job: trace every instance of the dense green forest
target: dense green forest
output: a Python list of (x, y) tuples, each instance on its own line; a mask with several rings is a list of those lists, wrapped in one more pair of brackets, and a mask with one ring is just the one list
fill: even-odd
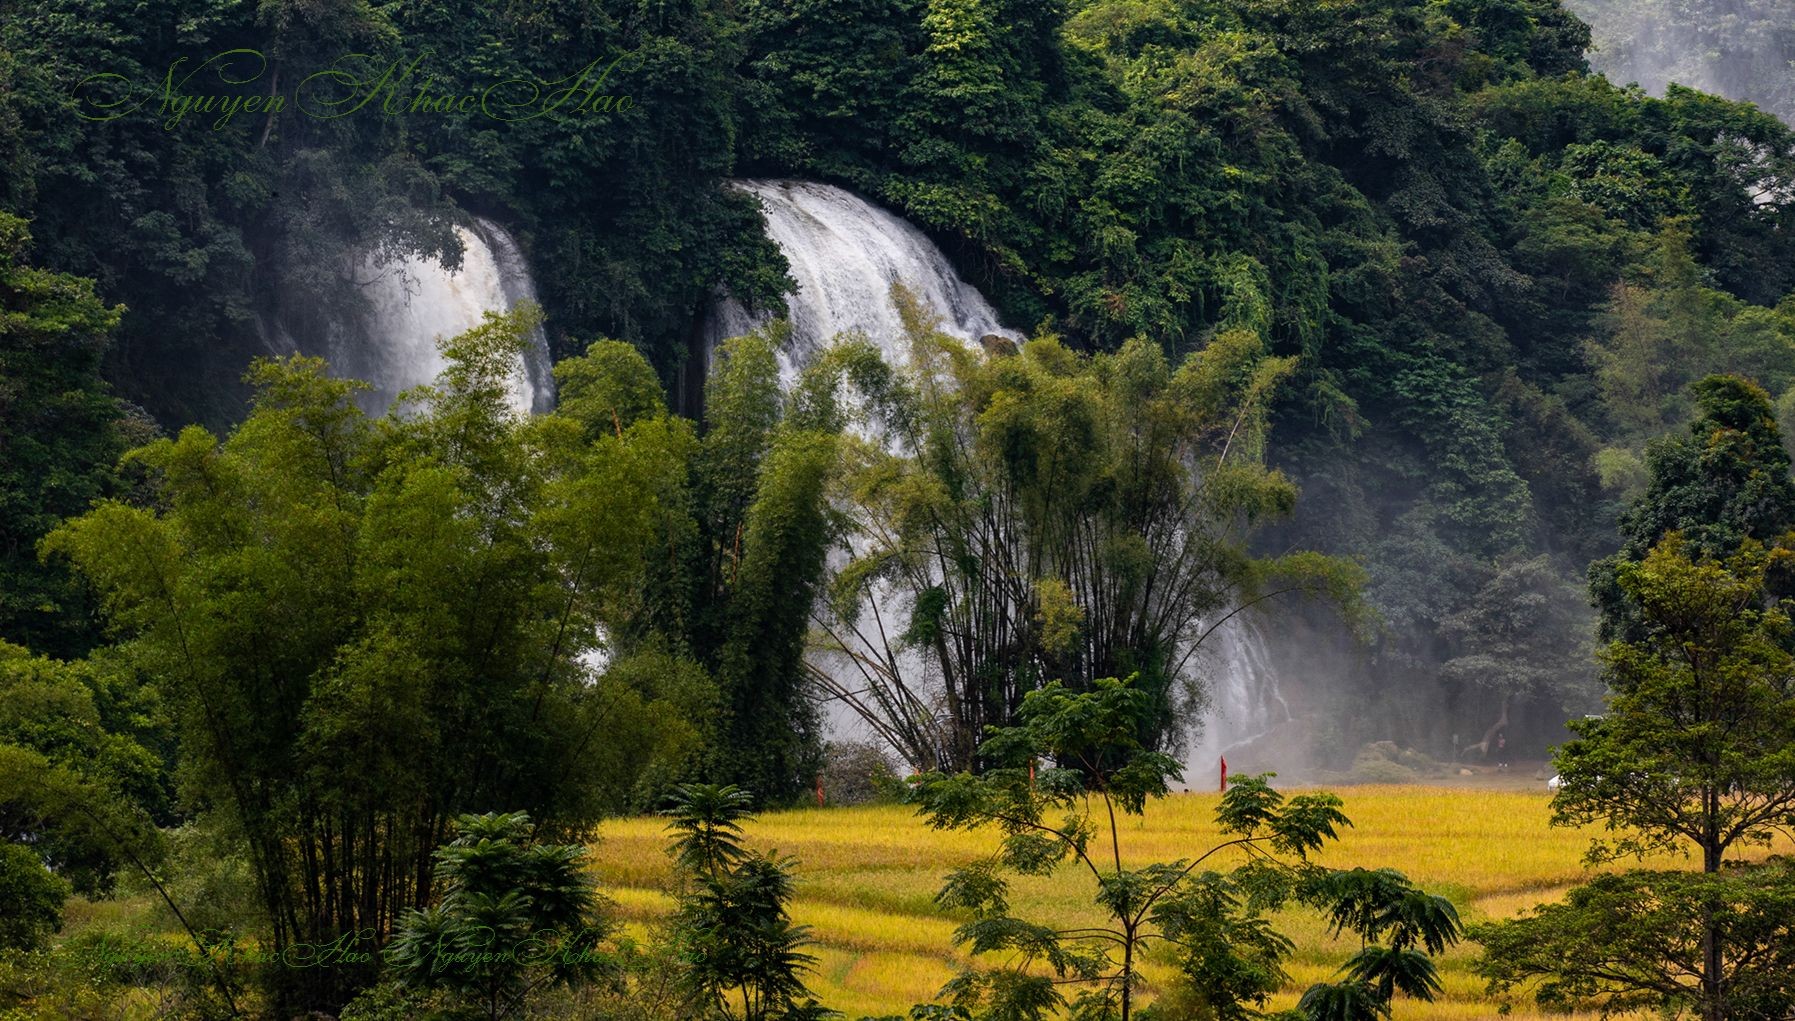
[[(1685, 414), (1684, 384), (1712, 370), (1747, 372), (1779, 395), (1791, 384), (1790, 133), (1771, 115), (1687, 90), (1652, 100), (1587, 72), (1588, 28), (1545, 0), (1356, 3), (915, 2), (519, 6), (406, 4), (17, 5), (5, 25), (0, 118), (6, 209), (30, 221), (41, 265), (93, 279), (102, 301), (126, 306), (105, 361), (116, 392), (172, 431), (193, 420), (223, 427), (244, 413), (240, 376), (272, 311), (322, 302), (346, 240), (454, 257), (441, 214), (455, 208), (499, 215), (527, 242), (558, 354), (602, 336), (628, 340), (670, 381), (690, 357), (696, 322), (719, 286), (765, 308), (781, 290), (782, 259), (755, 231), (752, 203), (718, 187), (726, 175), (796, 175), (847, 183), (926, 227), (1019, 327), (1047, 324), (1076, 348), (1105, 351), (1138, 336), (1175, 358), (1236, 325), (1263, 332), (1274, 353), (1301, 357), (1276, 412), (1270, 452), (1305, 492), (1304, 511), (1268, 541), (1360, 557), (1385, 628), (1367, 660), (1328, 681), (1347, 706), (1376, 705), (1378, 724), (1337, 736), (1341, 747), (1389, 734), (1449, 754), (1451, 733), (1481, 733), (1515, 697), (1535, 715), (1516, 730), (1543, 746), (1559, 708), (1586, 709), (1591, 689), (1570, 656), (1517, 671), (1491, 667), (1493, 633), (1465, 628), (1520, 586), (1544, 594), (1506, 626), (1556, 629), (1551, 650), (1576, 646), (1581, 565), (1613, 548), (1617, 504), (1640, 486), (1645, 441)], [(240, 47), (262, 53), (268, 83), (330, 65), (347, 51), (425, 62), (439, 93), (514, 76), (570, 74), (603, 55), (634, 105), (590, 120), (276, 114), (208, 120), (120, 116), (103, 102), (156, 90), (171, 64)]]
[[(782, 939), (769, 972), (712, 974), (690, 996), (804, 1018), (785, 862), (703, 844), (747, 809), (799, 799), (825, 767), (825, 737), (806, 663), (822, 631), (863, 626), (875, 585), (898, 585), (914, 612), (890, 625), (878, 735), (930, 778), (918, 790), (940, 826), (1011, 825), (1114, 784), (1125, 816), (1170, 789), (1181, 727), (1202, 697), (1179, 688), (1197, 624), (1276, 593), (1274, 653), (1314, 700), (1307, 761), (1343, 769), (1367, 743), (1390, 740), (1443, 760), (1490, 753), (1497, 735), (1537, 759), (1623, 678), (1595, 643), (1648, 643), (1645, 562), (1672, 575), (1681, 555), (1755, 581), (1747, 602), (1784, 595), (1788, 582), (1750, 550), (1794, 525), (1782, 428), (1795, 430), (1795, 130), (1784, 123), (1789, 20), (1775, 3), (1588, 4), (1615, 52), (1644, 53), (1651, 18), (1719, 24), (1762, 65), (1721, 86), (1766, 108), (1669, 83), (1659, 97), (1591, 70), (1592, 29), (1556, 0), (394, 0), (10, 0), (0, 11), (0, 792), (0, 938), (43, 947), (70, 892), (104, 895), (122, 874), (144, 876), (195, 943), (255, 930), (279, 950), (353, 931), (447, 933), (489, 907), (478, 854), (512, 855), (558, 913), (506, 923), (571, 925), (595, 909), (567, 876), (572, 842), (608, 814), (649, 809), (684, 782), (691, 843), (683, 940), (750, 918)], [(907, 304), (908, 367), (849, 341), (782, 382), (779, 323), (726, 342), (706, 365), (702, 321), (721, 294), (774, 311), (791, 282), (751, 198), (723, 184), (749, 176), (820, 180), (855, 190), (919, 225), (1030, 340), (1018, 351), (968, 352)], [(271, 322), (340, 314), (347, 250), (460, 259), (455, 221), (472, 214), (505, 222), (528, 252), (541, 299), (444, 343), (449, 371), (378, 417), (317, 357), (272, 357)], [(1286, 871), (1166, 927), (1258, 926), (1260, 909), (1293, 900), (1341, 912), (1339, 927), (1393, 947), (1319, 993), (1307, 1016), (1362, 1016), (1420, 989), (1458, 924), (1405, 884), (1353, 890), (1307, 870), (1305, 855), (1333, 837), (1333, 808), (1245, 785), (1223, 809), (1229, 832), (1273, 848)], [(244, 996), (283, 1011), (336, 1010), (382, 977), (373, 965), (321, 973), (199, 974), (192, 1009), (235, 1015)], [(1027, 947), (1127, 1004), (1132, 974), (1034, 945), (987, 875), (957, 903), (992, 921), (991, 947)], [(556, 360), (558, 411), (518, 421), (504, 407), (507, 372), (541, 324)], [(926, 1017), (1032, 1017), (1056, 1006), (1021, 974), (967, 981), (965, 1001)], [(537, 83), (511, 116), (462, 116), (416, 97), (475, 95), (492, 82)], [(949, 708), (924, 707), (900, 682), (899, 645), (947, 680)], [(598, 67), (608, 102), (578, 113), (526, 114)], [(1007, 863), (1023, 873), (1086, 853), (1076, 826), (1059, 851), (1022, 841)], [(349, 80), (354, 111), (261, 102)], [(1087, 757), (1040, 793), (1020, 769), (1072, 750)], [(529, 978), (496, 973), (453, 995), (522, 1000)], [(1215, 982), (1271, 961), (1192, 961), (1190, 983)], [(238, 98), (234, 109), (174, 102), (174, 82)], [(1264, 977), (1204, 994), (1234, 1006), (1263, 994)], [(1736, 464), (1688, 435), (1750, 438)], [(1379, 928), (1376, 908), (1420, 911)]]

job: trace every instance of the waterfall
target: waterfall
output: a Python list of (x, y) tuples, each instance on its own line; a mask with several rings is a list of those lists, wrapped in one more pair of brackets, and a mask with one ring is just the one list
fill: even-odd
[[(1186, 787), (1193, 790), (1213, 789), (1219, 777), (1219, 759), (1230, 754), (1236, 755), (1235, 768), (1246, 764), (1241, 754), (1295, 718), (1284, 696), (1260, 622), (1240, 614), (1219, 625), (1204, 642), (1200, 652), (1210, 702), (1202, 715), (1202, 727), (1188, 747), (1184, 759)], [(1255, 754), (1255, 763), (1264, 756)]]
[[(334, 374), (367, 381), (373, 388), (360, 399), (366, 411), (383, 414), (402, 390), (434, 381), (447, 364), (437, 348), (438, 338), (451, 337), (479, 324), (486, 311), (507, 311), (522, 302), (537, 300), (534, 285), (522, 251), (507, 231), (490, 220), (477, 218), (454, 229), (464, 248), (460, 268), (452, 272), (434, 260), (411, 255), (385, 263), (366, 255), (350, 257), (352, 280), (343, 282), (346, 298), (335, 306), (350, 311), (320, 316), (304, 305), (278, 317), (272, 328), (264, 331), (266, 345), (278, 354), (299, 351), (325, 354)], [(513, 376), (510, 403), (520, 415), (550, 411), (554, 402), (551, 365), (545, 333), (538, 327)]]
[[(986, 298), (957, 275), (946, 257), (916, 226), (838, 187), (802, 181), (744, 180), (731, 185), (758, 197), (765, 214), (768, 233), (788, 260), (797, 291), (789, 296), (786, 314), (793, 327), (788, 349), (781, 353), (781, 371), (786, 383), (839, 333), (854, 331), (864, 334), (893, 365), (909, 360), (899, 313), (890, 296), (892, 284), (901, 282), (942, 319), (941, 330), (971, 343), (993, 334), (1021, 343), (1024, 336), (1003, 326)], [(1201, 788), (1222, 751), (1255, 740), (1292, 718), (1273, 671), (1265, 638), (1256, 623), (1241, 616), (1224, 623), (1205, 643), (1211, 703), (1186, 765), (1191, 786)], [(772, 316), (752, 316), (734, 300), (722, 300), (711, 309), (706, 324), (707, 352), (723, 339), (747, 333)], [(828, 727), (838, 736), (859, 730), (858, 718), (839, 706), (829, 712)], [(887, 622), (909, 617), (897, 594), (888, 593), (877, 612)], [(830, 670), (848, 669), (840, 655), (819, 655), (815, 663)], [(922, 663), (905, 655), (901, 669), (921, 669)]]
[[(875, 345), (889, 365), (906, 365), (909, 354), (901, 317), (890, 292), (897, 282), (910, 289), (921, 303), (940, 317), (939, 330), (973, 344), (992, 334), (1021, 344), (1024, 335), (1004, 327), (987, 299), (958, 276), (947, 257), (913, 224), (843, 189), (820, 183), (784, 180), (738, 180), (729, 185), (755, 196), (763, 209), (768, 233), (789, 263), (789, 275), (797, 285), (783, 311), (792, 328), (787, 347), (779, 353), (781, 378), (789, 388), (802, 368), (841, 333), (858, 332)], [(706, 357), (725, 338), (746, 334), (775, 317), (772, 312), (753, 315), (731, 298), (715, 302), (705, 321)], [(862, 720), (845, 706), (830, 703), (824, 720), (832, 738), (875, 739)], [(906, 601), (900, 593), (888, 590), (877, 601), (879, 614), (886, 620), (908, 620)], [(814, 663), (836, 675), (851, 675), (851, 669), (840, 655), (814, 654)], [(923, 670), (923, 663), (913, 650), (899, 656), (904, 671)], [(840, 552), (832, 555), (836, 568), (846, 561)]]
[[(985, 296), (959, 278), (946, 256), (915, 226), (843, 189), (813, 182), (781, 180), (741, 180), (731, 185), (758, 198), (766, 217), (768, 233), (788, 260), (797, 291), (789, 297), (787, 316), (793, 328), (789, 348), (781, 354), (781, 372), (789, 385), (799, 370), (840, 332), (859, 331), (878, 347), (889, 364), (900, 365), (908, 361), (901, 319), (890, 294), (894, 282), (910, 287), (922, 304), (942, 317), (941, 331), (971, 342), (995, 334), (1020, 343), (1024, 336), (1003, 326)], [(737, 302), (727, 299), (713, 306), (705, 329), (709, 346), (762, 325), (770, 316), (752, 316)]]

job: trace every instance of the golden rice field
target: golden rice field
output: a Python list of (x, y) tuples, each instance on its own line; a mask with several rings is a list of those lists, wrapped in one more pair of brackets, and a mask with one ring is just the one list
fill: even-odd
[[(809, 984), (820, 1001), (853, 1017), (904, 1013), (912, 1003), (929, 1001), (964, 959), (950, 943), (956, 921), (931, 903), (945, 871), (990, 851), (996, 837), (931, 831), (902, 806), (789, 810), (763, 816), (747, 827), (751, 845), (796, 856), (800, 862), (794, 919), (812, 927), (819, 961)], [(1395, 867), (1431, 891), (1451, 897), (1466, 923), (1514, 915), (1535, 904), (1559, 898), (1585, 875), (1581, 862), (1590, 834), (1548, 827), (1548, 793), (1420, 786), (1363, 786), (1338, 789), (1355, 826), (1318, 859), (1331, 867)], [(602, 887), (631, 925), (645, 929), (669, 910), (669, 865), (661, 819), (643, 818), (607, 823), (594, 855)], [(1121, 835), (1125, 864), (1195, 856), (1218, 842), (1211, 816), (1218, 794), (1176, 795), (1151, 807), (1145, 819), (1128, 821)], [(1497, 1008), (1470, 967), (1477, 948), (1460, 945), (1442, 960), (1443, 998), (1433, 1004), (1399, 1001), (1395, 1017), (1417, 1021), (1495, 1017)], [(1273, 1006), (1290, 1007), (1305, 986), (1330, 977), (1351, 951), (1333, 940), (1312, 912), (1291, 910), (1280, 919), (1280, 927), (1299, 947), (1288, 968), (1292, 981)], [(1088, 886), (1064, 870), (1053, 878), (1018, 882), (1011, 906), (1021, 917), (1061, 923), (1093, 918)], [(1517, 1003), (1511, 1018), (1544, 1017)], [(1167, 973), (1148, 967), (1148, 983)]]

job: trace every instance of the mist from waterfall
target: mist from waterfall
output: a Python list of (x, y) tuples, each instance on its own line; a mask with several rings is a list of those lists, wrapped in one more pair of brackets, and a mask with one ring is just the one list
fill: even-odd
[[(745, 179), (731, 184), (761, 200), (769, 235), (787, 258), (796, 287), (785, 310), (793, 328), (788, 348), (780, 353), (781, 372), (786, 384), (840, 333), (859, 332), (876, 345), (889, 363), (902, 366), (910, 361), (902, 323), (890, 290), (901, 282), (942, 319), (939, 329), (972, 344), (991, 334), (1021, 343), (1024, 335), (1004, 327), (986, 297), (959, 277), (946, 257), (916, 226), (841, 188), (813, 182)], [(1224, 623), (1205, 641), (1202, 672), (1211, 696), (1199, 737), (1187, 743), (1186, 772), (1192, 787), (1201, 787), (1220, 751), (1257, 738), (1290, 719), (1261, 629), (1243, 614)], [(753, 316), (731, 299), (714, 305), (706, 323), (707, 354), (725, 338), (745, 334), (774, 316)], [(833, 705), (826, 717), (833, 736), (871, 739), (863, 723), (847, 708)], [(910, 618), (902, 597), (888, 589), (873, 611), (888, 625)], [(849, 656), (818, 652), (812, 663), (829, 672), (852, 671)], [(927, 669), (919, 657), (905, 653), (894, 666), (907, 672)]]
[[(402, 390), (432, 382), (448, 366), (436, 343), (480, 324), (486, 311), (507, 312), (521, 303), (537, 301), (535, 288), (524, 253), (506, 230), (489, 219), (477, 218), (454, 229), (464, 248), (460, 268), (451, 271), (433, 259), (412, 255), (385, 263), (367, 255), (351, 256), (343, 311), (316, 322), (311, 309), (280, 317), (269, 345), (282, 354), (294, 351), (325, 355), (335, 375), (367, 381), (373, 388), (359, 399), (370, 414), (384, 413)], [(518, 414), (544, 413), (554, 406), (552, 367), (545, 334), (539, 325), (512, 377), (510, 403)], [(296, 321), (313, 321), (309, 328), (291, 326)]]

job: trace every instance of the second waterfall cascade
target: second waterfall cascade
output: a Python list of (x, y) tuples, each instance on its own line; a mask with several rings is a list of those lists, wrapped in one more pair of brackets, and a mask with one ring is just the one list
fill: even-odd
[[(1003, 326), (989, 300), (959, 277), (943, 252), (916, 226), (844, 189), (810, 181), (744, 180), (730, 184), (760, 200), (770, 236), (787, 259), (797, 290), (789, 296), (786, 314), (793, 330), (788, 346), (780, 355), (781, 376), (786, 384), (839, 333), (860, 332), (894, 365), (908, 362), (901, 319), (890, 292), (900, 282), (941, 318), (939, 329), (971, 344), (993, 334), (1021, 344), (1025, 336)], [(1252, 743), (1292, 718), (1281, 694), (1264, 635), (1255, 622), (1239, 616), (1220, 627), (1204, 645), (1209, 654), (1199, 657), (1210, 700), (1200, 736), (1188, 743), (1185, 758), (1187, 784), (1196, 790), (1211, 786), (1217, 758), (1228, 750)], [(706, 358), (725, 338), (744, 334), (770, 320), (772, 315), (752, 316), (735, 301), (722, 300), (711, 309), (706, 326)], [(834, 706), (825, 718), (836, 737), (869, 738), (857, 716)], [(889, 620), (908, 617), (901, 605), (880, 612)], [(826, 658), (816, 663), (821, 669), (832, 669)]]
[[(268, 345), (282, 354), (298, 351), (326, 356), (334, 373), (372, 384), (361, 403), (370, 414), (383, 414), (402, 390), (433, 382), (446, 365), (436, 343), (479, 325), (485, 312), (507, 312), (523, 302), (536, 302), (535, 286), (525, 256), (509, 232), (493, 221), (476, 218), (454, 229), (464, 249), (459, 269), (451, 270), (432, 259), (410, 256), (382, 263), (364, 255), (350, 255), (338, 309), (355, 310), (320, 316), (307, 306), (276, 319)], [(545, 332), (538, 326), (530, 339), (529, 349), (512, 376), (510, 403), (519, 414), (547, 412), (555, 405), (551, 365)]]

